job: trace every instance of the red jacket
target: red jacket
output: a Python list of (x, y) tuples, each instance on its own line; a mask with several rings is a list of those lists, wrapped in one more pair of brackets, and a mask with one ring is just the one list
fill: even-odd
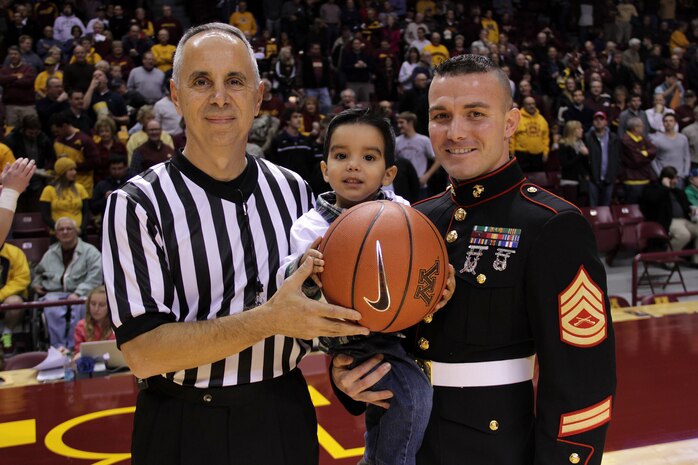
[(19, 66), (15, 68), (10, 66), (6, 67), (0, 67), (0, 84), (3, 88), (2, 101), (5, 105), (19, 105), (24, 106), (31, 105), (35, 105), (36, 101), (35, 99), (34, 82), (36, 75), (35, 69), (31, 66), (21, 62)]

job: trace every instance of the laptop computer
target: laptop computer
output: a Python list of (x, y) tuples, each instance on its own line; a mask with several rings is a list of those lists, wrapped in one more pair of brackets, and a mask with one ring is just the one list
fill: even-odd
[[(98, 361), (104, 361), (107, 368), (112, 369), (123, 368), (127, 366), (122, 353), (117, 347), (115, 340), (105, 340), (103, 341), (83, 342), (80, 346), (80, 350), (81, 356), (88, 356)], [(104, 356), (108, 353), (108, 357)]]

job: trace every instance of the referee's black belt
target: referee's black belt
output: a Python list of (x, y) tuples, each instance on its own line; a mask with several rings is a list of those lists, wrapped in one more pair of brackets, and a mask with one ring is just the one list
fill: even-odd
[(270, 395), (284, 389), (289, 385), (297, 385), (300, 379), (304, 384), (304, 379), (300, 370), (296, 368), (290, 372), (275, 378), (247, 384), (221, 387), (200, 388), (180, 385), (169, 380), (162, 376), (156, 376), (144, 379), (138, 378), (138, 390), (144, 390), (155, 392), (189, 402), (210, 406), (232, 406), (250, 402), (256, 402), (260, 400), (260, 396)]

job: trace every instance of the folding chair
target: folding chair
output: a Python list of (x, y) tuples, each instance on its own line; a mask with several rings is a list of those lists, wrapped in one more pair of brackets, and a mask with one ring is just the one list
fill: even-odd
[(34, 238), (13, 239), (7, 240), (7, 242), (20, 248), (25, 254), (31, 266), (37, 264), (41, 259), (49, 247), (50, 245), (50, 239), (47, 237), (36, 237)]
[[(668, 255), (665, 257), (641, 260), (643, 270), (638, 279), (638, 286), (645, 284), (649, 286), (652, 294), (656, 294), (654, 286), (659, 283), (662, 283), (662, 289), (666, 289), (669, 284), (681, 284), (685, 293), (687, 290), (681, 270), (680, 265), (682, 258)], [(666, 246), (667, 250), (671, 250), (670, 239), (667, 233), (658, 222), (643, 222), (636, 224), (639, 251), (646, 251), (651, 246), (658, 244)], [(653, 265), (669, 271), (669, 273), (651, 275), (650, 270)], [(675, 274), (679, 277), (677, 281), (670, 281)]]
[(630, 305), (628, 301), (623, 297), (615, 295), (609, 295), (609, 298), (611, 309), (625, 308), (630, 307)]

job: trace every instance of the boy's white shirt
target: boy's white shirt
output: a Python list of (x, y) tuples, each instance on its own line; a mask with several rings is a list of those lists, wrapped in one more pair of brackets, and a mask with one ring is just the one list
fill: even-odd
[[(316, 238), (324, 235), (330, 225), (317, 211), (313, 208), (296, 220), (292, 226), (290, 233), (290, 255), (282, 260), (278, 269), (276, 278), (277, 284), (277, 288), (280, 287), (286, 276), (287, 268), (304, 254)], [(410, 202), (391, 191), (387, 190), (383, 190), (387, 200), (390, 200), (405, 205), (410, 206)]]

